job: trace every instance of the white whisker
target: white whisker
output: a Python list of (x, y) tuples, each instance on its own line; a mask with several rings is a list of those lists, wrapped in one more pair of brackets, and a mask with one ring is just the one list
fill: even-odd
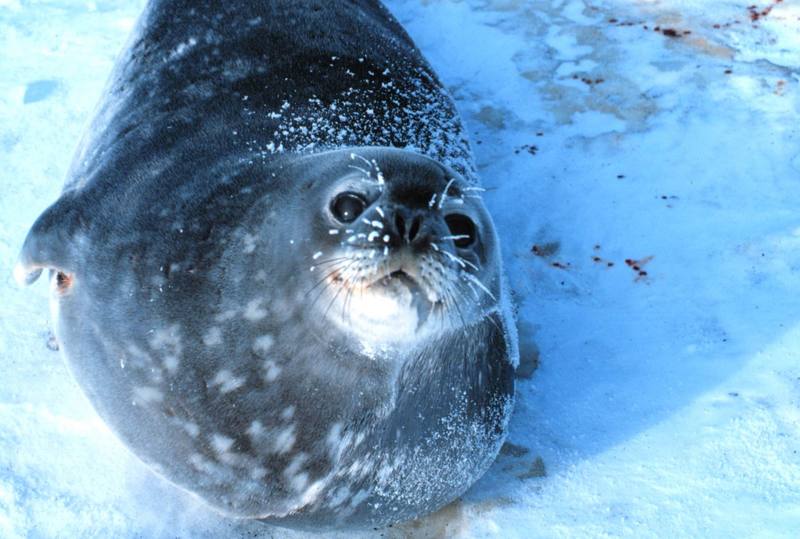
[(356, 170), (362, 173), (365, 177), (371, 181), (372, 181), (370, 175), (370, 171), (364, 169), (360, 167), (353, 165), (348, 165), (348, 167)]
[(468, 235), (450, 235), (448, 236), (443, 236), (438, 239), (443, 240), (452, 240), (467, 239), (471, 237)]
[(456, 181), (456, 178), (451, 178), (446, 185), (441, 195), (438, 206), (438, 209), (442, 209), (442, 207), (447, 197), (447, 192), (452, 184)]
[(473, 275), (468, 273), (462, 273), (462, 277), (469, 280), (480, 288), (495, 301), (497, 301), (497, 299), (479, 279)]
[(459, 257), (458, 257), (447, 251), (439, 251), (441, 252), (449, 258), (454, 261), (458, 263), (462, 268), (466, 267), (465, 261), (464, 261)]

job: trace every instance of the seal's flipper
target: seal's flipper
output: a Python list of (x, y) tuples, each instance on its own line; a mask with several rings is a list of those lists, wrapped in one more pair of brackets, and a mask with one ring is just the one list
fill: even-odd
[(38, 218), (27, 235), (14, 269), (14, 277), (21, 286), (30, 285), (38, 279), (44, 269), (51, 269), (66, 274), (72, 273), (73, 261), (70, 252), (71, 238), (75, 220), (71, 196), (65, 193)]

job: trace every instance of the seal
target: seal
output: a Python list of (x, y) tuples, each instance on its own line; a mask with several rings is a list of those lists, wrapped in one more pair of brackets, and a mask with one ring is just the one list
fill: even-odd
[(308, 529), (380, 526), (432, 512), (462, 494), (490, 465), (503, 442), (512, 407), (517, 340), (503, 276), (497, 237), (483, 201), (464, 130), (449, 95), (399, 24), (378, 1), (267, 1), (153, 0), (146, 8), (114, 70), (94, 122), (79, 147), (61, 196), (34, 224), (23, 245), (16, 273), (27, 284), (47, 268), (51, 277), (54, 330), (70, 369), (102, 418), (119, 438), (155, 471), (224, 514)]

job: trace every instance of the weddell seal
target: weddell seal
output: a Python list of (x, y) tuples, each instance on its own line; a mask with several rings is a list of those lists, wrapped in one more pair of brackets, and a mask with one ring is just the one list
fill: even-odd
[(22, 248), (16, 276), (29, 284), (46, 268), (50, 270), (55, 333), (74, 376), (109, 427), (152, 469), (226, 515), (315, 529), (378, 526), (422, 516), (455, 499), (488, 469), (503, 441), (512, 407), (517, 344), (493, 223), (483, 203), (464, 130), (448, 94), (399, 24), (377, 0), (266, 1), (151, 0), (114, 70), (95, 119), (78, 150), (61, 197), (34, 224)]

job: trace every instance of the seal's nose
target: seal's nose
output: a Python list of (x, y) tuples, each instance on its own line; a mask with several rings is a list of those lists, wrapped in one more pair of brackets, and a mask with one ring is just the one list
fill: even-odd
[(390, 221), (391, 225), (391, 234), (397, 245), (407, 244), (414, 245), (423, 240), (426, 235), (425, 217), (422, 212), (402, 207), (396, 207), (393, 212), (393, 217)]

